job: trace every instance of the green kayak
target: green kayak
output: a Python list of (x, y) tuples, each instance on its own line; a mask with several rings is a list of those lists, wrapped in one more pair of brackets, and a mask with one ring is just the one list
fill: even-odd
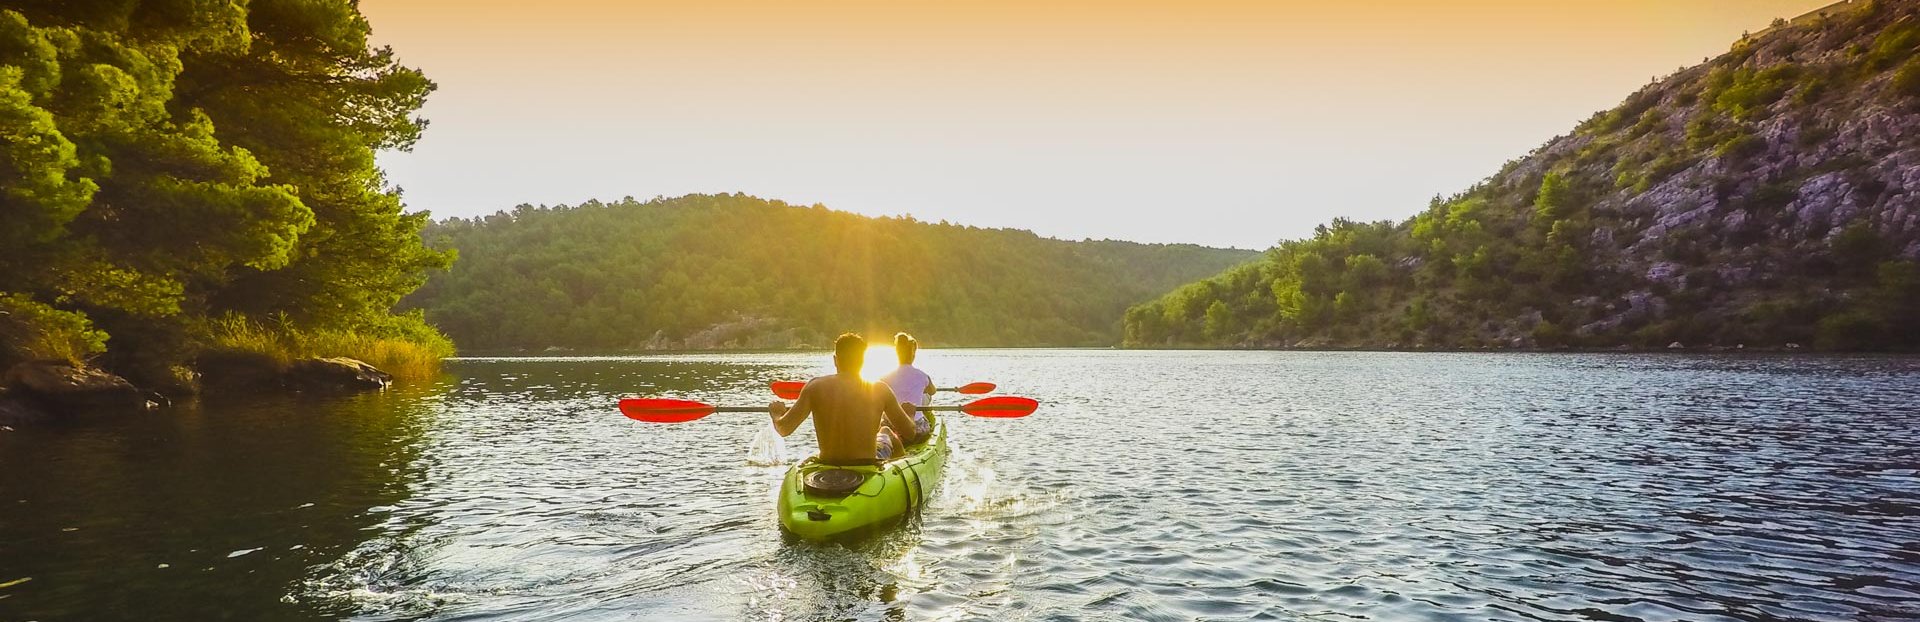
[[(783, 481), (778, 504), (779, 521), (785, 530), (807, 540), (824, 540), (859, 530), (890, 524), (924, 505), (938, 483), (947, 455), (946, 426), (936, 418), (932, 432), (925, 442), (908, 446), (906, 455), (877, 466), (838, 467), (822, 464), (810, 458), (790, 468)], [(837, 494), (808, 490), (808, 476), (836, 470), (852, 472), (817, 476), (815, 481), (839, 479), (850, 486), (852, 492)]]

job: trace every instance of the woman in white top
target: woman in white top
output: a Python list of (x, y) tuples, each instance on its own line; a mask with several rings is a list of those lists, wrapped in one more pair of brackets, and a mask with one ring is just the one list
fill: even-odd
[(920, 442), (930, 435), (932, 425), (926, 414), (919, 408), (926, 405), (935, 389), (929, 375), (912, 365), (917, 353), (917, 340), (909, 334), (903, 332), (895, 334), (894, 343), (899, 363), (898, 367), (880, 378), (881, 382), (891, 388), (896, 398), (912, 417), (915, 427), (915, 433), (909, 443)]

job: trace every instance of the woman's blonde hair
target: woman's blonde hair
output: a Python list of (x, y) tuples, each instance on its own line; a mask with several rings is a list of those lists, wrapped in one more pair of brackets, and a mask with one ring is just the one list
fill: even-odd
[(894, 345), (898, 359), (901, 364), (911, 364), (916, 356), (918, 344), (917, 340), (909, 334), (904, 332), (899, 332), (894, 337)]

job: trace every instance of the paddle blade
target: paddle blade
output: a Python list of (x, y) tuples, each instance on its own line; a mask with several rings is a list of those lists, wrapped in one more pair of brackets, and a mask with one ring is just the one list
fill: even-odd
[(997, 389), (997, 385), (989, 382), (973, 382), (952, 390), (958, 393), (970, 395), (977, 395), (990, 393)]
[(960, 407), (960, 411), (973, 416), (995, 418), (1017, 418), (1032, 414), (1039, 405), (1036, 400), (1024, 397), (1006, 396), (996, 396), (973, 401)]
[(805, 386), (805, 382), (795, 381), (775, 381), (770, 386), (774, 394), (782, 399), (791, 400), (798, 399), (802, 390)]
[(620, 401), (619, 406), (624, 415), (635, 420), (653, 423), (680, 423), (696, 420), (716, 412), (715, 407), (699, 402), (686, 400), (651, 398), (627, 398)]

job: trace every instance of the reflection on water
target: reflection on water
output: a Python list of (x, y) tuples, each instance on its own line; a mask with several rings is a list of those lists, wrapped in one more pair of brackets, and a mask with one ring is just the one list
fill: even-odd
[(259, 612), (282, 610), (287, 586), (300, 583), (309, 566), (327, 563), (351, 550), (384, 521), (378, 510), (409, 497), (422, 474), (417, 468), (423, 428), (434, 418), (432, 384), (334, 400), (286, 397), (237, 401), (215, 399), (167, 413), (79, 419), (0, 433), (0, 583), (32, 579), (0, 592), (0, 620), (69, 620), (158, 619), (177, 611), (182, 619), (261, 620)]
[[(1617, 620), (1920, 619), (1920, 362), (1902, 359), (1571, 355), (1041, 351), (927, 351), (922, 362), (943, 384), (987, 380), (1046, 404), (1037, 415), (1013, 422), (950, 417), (954, 452), (934, 504), (885, 536), (842, 546), (781, 538), (771, 508), (783, 467), (747, 458), (765, 417), (726, 414), (679, 426), (638, 425), (613, 411), (618, 396), (666, 393), (726, 404), (764, 404), (766, 382), (824, 372), (824, 355), (756, 355), (454, 361), (442, 381), (364, 397), (215, 401), (150, 417), (100, 418), (0, 435), (0, 620), (177, 619), (549, 620), (1378, 619)], [(789, 457), (813, 451), (810, 430), (787, 439)]]

